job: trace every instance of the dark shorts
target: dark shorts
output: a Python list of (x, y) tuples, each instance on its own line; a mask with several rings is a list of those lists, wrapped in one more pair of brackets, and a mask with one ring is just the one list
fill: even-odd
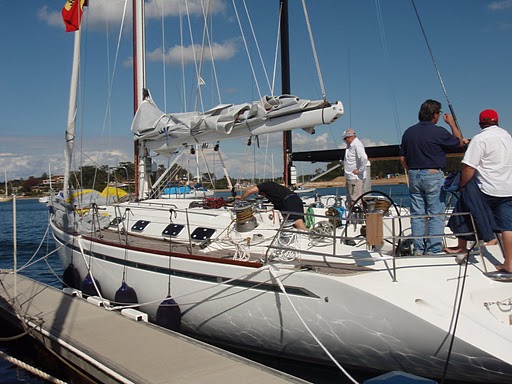
[[(304, 207), (302, 199), (298, 195), (294, 194), (290, 194), (284, 198), (283, 203), (283, 211), (288, 212), (296, 212), (300, 214), (295, 214), (291, 213), (288, 218), (288, 220), (295, 221), (299, 219), (304, 219)], [(287, 215), (286, 213), (283, 213), (283, 217), (286, 219)]]
[(512, 197), (497, 197), (486, 195), (484, 194), (489, 205), (493, 213), (496, 222), (497, 228), (493, 228), (497, 231), (512, 231)]

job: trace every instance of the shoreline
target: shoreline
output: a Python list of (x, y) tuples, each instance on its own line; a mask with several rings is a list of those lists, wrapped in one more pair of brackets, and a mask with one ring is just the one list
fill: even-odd
[[(314, 182), (306, 182), (300, 185), (311, 187), (321, 188), (340, 187), (345, 187), (345, 177), (341, 176), (330, 181)], [(404, 174), (396, 177), (388, 179), (387, 178), (379, 179), (371, 179), (371, 186), (378, 185), (390, 185), (407, 184), (407, 178)]]
[[(307, 187), (324, 188), (341, 187), (345, 187), (345, 178), (346, 177), (342, 176), (329, 181), (315, 182), (307, 182), (299, 184)], [(380, 185), (390, 185), (407, 184), (407, 178), (404, 174), (394, 178), (386, 179), (371, 179), (371, 186)], [(44, 195), (39, 196), (16, 196), (16, 199), (30, 200), (31, 199), (38, 199)], [(228, 189), (217, 189), (216, 191), (221, 192), (225, 192), (230, 190)]]

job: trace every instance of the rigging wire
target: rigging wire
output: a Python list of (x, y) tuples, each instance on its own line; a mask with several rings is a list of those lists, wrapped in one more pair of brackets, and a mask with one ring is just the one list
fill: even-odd
[[(380, 4), (380, 0), (375, 0), (375, 4), (377, 12), (377, 16), (382, 46), (383, 46), (384, 56), (385, 62), (388, 69), (391, 67), (390, 62), (389, 54), (389, 50), (387, 44), (386, 36), (385, 32), (381, 6)], [(394, 89), (393, 83), (391, 80), (391, 76), (388, 76), (388, 83), (391, 90), (391, 95), (393, 108), (393, 113), (395, 122), (395, 126), (397, 135), (397, 142), (401, 143), (401, 139), (402, 133), (400, 127), (399, 117), (396, 97), (396, 93)]]
[(238, 23), (242, 38), (249, 62), (254, 81), (260, 100), (262, 97), (262, 95), (257, 79), (253, 62), (251, 56), (250, 56), (246, 38), (243, 30), (240, 18), (235, 2), (235, 0), (232, 0), (233, 7), (235, 12), (237, 21)]
[[(204, 22), (204, 26), (205, 36), (208, 42), (208, 48), (209, 46), (211, 64), (212, 66), (213, 76), (215, 80), (215, 87), (217, 92), (217, 96), (220, 104), (222, 104), (222, 100), (221, 96), (219, 83), (216, 68), (215, 61), (215, 57), (213, 48), (212, 39), (210, 35), (210, 30), (212, 30), (212, 27), (208, 27), (208, 17), (206, 16), (210, 14), (211, 5), (211, 1), (208, 1), (208, 8), (206, 12), (203, 10)], [(197, 87), (199, 87), (204, 84), (201, 82), (202, 78), (199, 78)], [(211, 24), (213, 22), (213, 18), (211, 16), (209, 19)], [(202, 49), (204, 50), (204, 41)], [(201, 59), (201, 67), (203, 61)], [(202, 68), (200, 74), (202, 76)], [(213, 100), (213, 94), (212, 96), (212, 102)], [(204, 3), (201, 4), (203, 7)]]
[[(108, 88), (106, 108), (103, 124), (102, 131), (102, 136), (105, 129), (106, 122), (111, 116), (111, 105), (113, 84), (115, 79), (116, 70), (118, 62), (120, 49), (124, 28), (125, 16), (126, 18), (127, 1), (125, 1), (121, 23), (119, 30), (117, 41), (116, 52), (115, 51), (114, 61), (112, 69), (112, 74), (107, 73), (108, 77)], [(110, 66), (109, 62), (108, 43), (107, 45), (107, 64), (109, 68)], [(106, 23), (107, 33), (108, 37), (108, 23)]]
[(269, 88), (273, 91), (273, 88), (271, 88), (270, 82), (266, 69), (259, 45), (256, 36), (253, 26), (251, 17), (250, 16), (246, 3), (246, 1), (244, 0), (243, 3), (251, 31), (256, 47), (264, 74)]
[[(189, 33), (191, 41), (191, 47), (193, 55), (194, 66), (197, 80), (199, 81), (200, 76), (199, 71), (197, 64), (196, 47), (194, 43), (194, 40), (192, 30), (189, 7), (188, 6), (188, 2), (185, 2), (186, 8), (187, 19), (188, 21)], [(203, 100), (202, 101), (201, 88), (197, 86), (196, 100), (194, 109), (197, 110), (198, 101), (200, 102), (201, 106), (201, 110), (204, 111)]]
[(450, 110), (451, 114), (453, 117), (456, 126), (460, 129), (453, 107), (448, 96), (446, 88), (439, 69), (435, 59), (425, 31), (415, 4), (414, 0), (411, 0), (414, 9), (425, 41), (430, 54), (430, 56), (437, 74), (439, 80)]
[(276, 81), (278, 61), (280, 42), (281, 21), (282, 15), (282, 8), (283, 4), (280, 2), (279, 16), (278, 21), (276, 37), (275, 51), (274, 55), (273, 72), (272, 78), (271, 95), (274, 96), (275, 86), (275, 81)]
[(312, 50), (315, 62), (315, 64), (320, 85), (323, 99), (326, 100), (326, 93), (322, 75), (319, 62), (313, 35), (310, 22), (305, 0), (302, 0), (302, 4), (306, 21), (308, 31)]
[(164, 105), (163, 109), (165, 113), (167, 110), (167, 100), (166, 83), (167, 85), (166, 76), (166, 59), (165, 28), (164, 5), (162, 2), (162, 6), (160, 9), (158, 2), (155, 2), (155, 7), (160, 11), (161, 21), (161, 28), (162, 50), (162, 58), (161, 56), (162, 64), (162, 79)]
[(348, 90), (349, 110), (349, 126), (352, 127), (352, 100), (351, 79), (351, 61), (350, 48), (348, 48), (347, 62), (348, 70)]
[[(206, 9), (204, 6), (204, 2), (201, 2), (203, 21), (203, 30), (201, 48), (201, 53), (199, 63), (199, 75), (197, 79), (196, 87), (199, 88), (206, 84), (203, 78), (203, 71), (205, 58), (206, 48), (206, 41), (208, 41), (208, 46), (210, 54), (210, 58), (212, 65), (215, 71), (214, 60), (214, 55), (211, 41), (209, 32), (210, 28), (208, 25), (212, 18), (209, 17), (211, 6), (211, 1), (208, 1)], [(219, 92), (218, 82), (217, 84), (217, 91)], [(220, 101), (220, 92), (218, 95)], [(213, 96), (212, 98), (212, 104), (213, 102)], [(213, 92), (213, 86), (212, 89)]]
[(179, 26), (180, 36), (181, 58), (181, 63), (182, 81), (183, 103), (182, 108), (183, 106), (183, 112), (187, 112), (187, 108), (186, 85), (185, 73), (184, 50), (184, 44), (183, 35), (184, 37), (183, 28), (183, 17), (181, 5), (181, 4), (180, 0), (178, 3), (179, 11)]

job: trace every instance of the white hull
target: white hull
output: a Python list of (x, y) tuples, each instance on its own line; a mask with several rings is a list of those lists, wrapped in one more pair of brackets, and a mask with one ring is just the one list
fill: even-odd
[(294, 193), (299, 194), (308, 194), (312, 193), (317, 189), (314, 187), (311, 188), (298, 188), (294, 190), (293, 189)]
[[(466, 274), (453, 257), (396, 257), (397, 281), (393, 281), (393, 262), (386, 245), (379, 252), (373, 252), (366, 268), (357, 269), (351, 256), (364, 252), (365, 247), (351, 247), (341, 244), (318, 244), (313, 247), (309, 238), (302, 238), (300, 247), (304, 253), (299, 260), (265, 264), (257, 260), (265, 255), (265, 247), (256, 243), (279, 226), (266, 211), (255, 215), (259, 224), (253, 231), (231, 234), (232, 242), (239, 238), (239, 247), (251, 239), (250, 253), (256, 256), (247, 261), (233, 261), (234, 247), (229, 247), (225, 241), (217, 243), (231, 221), (229, 209), (187, 209), (189, 219), (205, 227), (218, 228), (212, 243), (201, 250), (196, 241), (192, 257), (176, 245), (180, 237), (189, 231), (185, 228), (175, 240), (163, 242), (161, 232), (169, 222), (169, 201), (154, 200), (143, 203), (120, 205), (121, 210), (130, 207), (129, 229), (140, 218), (150, 221), (145, 233), (131, 239), (126, 247), (118, 243), (119, 235), (105, 230), (103, 238), (72, 236), (53, 225), (54, 234), (59, 250), (60, 257), (65, 268), (71, 261), (79, 269), (82, 280), (90, 270), (99, 283), (104, 297), (112, 301), (123, 280), (136, 291), (139, 303), (150, 303), (139, 307), (154, 319), (158, 306), (170, 293), (181, 309), (183, 330), (211, 340), (243, 348), (311, 361), (330, 363), (325, 353), (302, 323), (301, 318), (329, 352), (341, 363), (386, 370), (399, 369), (425, 376), (441, 377), (455, 322), (456, 302), (461, 289), (463, 275), (467, 275), (463, 300), (448, 370), (448, 377), (466, 381), (512, 382), (512, 331), (509, 324), (509, 312), (512, 306), (496, 305), (497, 301), (506, 301), (510, 296), (510, 285), (493, 281), (483, 275), (482, 270), (493, 267), (486, 259), (471, 260)], [(172, 223), (184, 223), (185, 204), (173, 201), (177, 206)], [(145, 238), (152, 238), (151, 243), (166, 244), (157, 251), (139, 243)], [(336, 256), (324, 258), (312, 252), (322, 252)], [(356, 236), (352, 231), (351, 224), (347, 235)], [(280, 290), (281, 282), (286, 290), (286, 295)], [(345, 266), (349, 273), (338, 273)], [(214, 256), (219, 249), (224, 257)]]
[(38, 199), (39, 203), (48, 204), (50, 200), (50, 197), (48, 196), (43, 196)]
[(200, 199), (214, 196), (214, 191), (212, 190), (192, 190), (188, 192), (178, 193), (162, 194), (161, 197), (163, 199)]

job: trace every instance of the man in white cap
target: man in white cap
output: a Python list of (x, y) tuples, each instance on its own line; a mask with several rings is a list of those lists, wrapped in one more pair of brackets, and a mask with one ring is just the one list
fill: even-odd
[(350, 128), (343, 132), (343, 139), (347, 146), (345, 151), (344, 160), (344, 172), (346, 180), (346, 191), (347, 207), (350, 208), (361, 194), (363, 191), (364, 180), (366, 179), (366, 169), (368, 158), (364, 146), (361, 141), (357, 138), (354, 130)]

